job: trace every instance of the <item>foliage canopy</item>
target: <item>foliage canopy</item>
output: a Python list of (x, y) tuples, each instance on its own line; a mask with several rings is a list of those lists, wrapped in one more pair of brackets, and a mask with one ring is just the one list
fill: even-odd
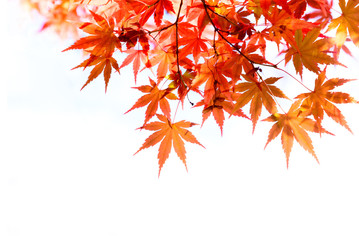
[[(328, 116), (351, 132), (347, 123), (337, 104), (359, 102), (346, 93), (334, 91), (335, 88), (352, 80), (337, 78), (327, 79), (326, 70), (333, 65), (344, 66), (339, 60), (340, 54), (352, 54), (348, 46), (351, 42), (359, 48), (359, 0), (339, 0), (339, 7), (334, 6), (332, 1), (320, 0), (174, 0), (22, 0), (47, 18), (42, 29), (53, 28), (61, 35), (72, 34), (77, 40), (65, 50), (81, 50), (88, 58), (74, 68), (92, 69), (83, 88), (103, 73), (106, 91), (112, 74), (129, 65), (133, 67), (134, 78), (136, 84), (138, 72), (147, 69), (152, 70), (152, 78), (148, 79), (149, 84), (134, 87), (143, 94), (128, 112), (140, 108), (146, 108), (144, 121), (140, 129), (154, 131), (138, 151), (160, 143), (158, 156), (160, 171), (173, 147), (178, 156), (186, 166), (186, 153), (183, 140), (201, 145), (188, 128), (196, 124), (183, 120), (176, 122), (172, 109), (180, 105), (185, 112), (184, 102), (188, 102), (202, 111), (202, 125), (212, 114), (222, 133), (225, 116), (238, 116), (252, 121), (253, 133), (264, 108), (268, 117), (262, 120), (274, 123), (269, 132), (267, 144), (280, 135), (288, 166), (291, 149), (295, 140), (318, 161), (308, 132), (333, 134), (323, 128), (322, 123), (324, 117)], [(285, 111), (278, 101), (279, 98), (291, 100), (276, 84), (285, 79), (300, 85), (304, 91), (298, 93), (289, 109)], [(309, 71), (317, 75), (314, 89), (308, 88), (302, 81), (304, 71)], [(269, 49), (283, 59), (279, 63), (267, 57)], [(114, 56), (115, 51), (127, 56), (120, 65)], [(193, 104), (187, 95), (192, 92), (199, 97), (199, 101)], [(287, 65), (293, 65), (295, 72), (291, 73)], [(242, 109), (249, 104), (249, 114)], [(264, 79), (267, 74), (275, 75)], [(156, 117), (160, 121), (152, 120)]]

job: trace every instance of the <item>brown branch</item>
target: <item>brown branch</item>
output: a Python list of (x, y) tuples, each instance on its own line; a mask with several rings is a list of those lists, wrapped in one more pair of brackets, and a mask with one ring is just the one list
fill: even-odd
[(240, 27), (237, 23), (233, 22), (229, 19), (228, 20), (227, 16), (222, 15), (216, 12), (212, 9), (211, 9), (209, 5), (207, 5), (207, 9), (208, 9), (213, 13), (218, 16), (224, 19), (228, 22), (235, 26)]
[[(181, 76), (180, 70), (179, 57), (179, 40), (178, 23), (179, 19), (182, 6), (183, 2), (183, 0), (181, 0), (178, 11), (177, 16), (175, 23), (176, 31), (176, 53), (177, 65), (177, 69), (179, 76)], [(182, 77), (179, 77), (182, 79), (183, 84), (186, 84), (183, 81)]]
[(176, 23), (172, 23), (172, 24), (166, 26), (162, 28), (157, 29), (150, 31), (147, 30), (149, 35), (155, 32), (160, 32), (169, 28), (175, 25), (176, 25)]

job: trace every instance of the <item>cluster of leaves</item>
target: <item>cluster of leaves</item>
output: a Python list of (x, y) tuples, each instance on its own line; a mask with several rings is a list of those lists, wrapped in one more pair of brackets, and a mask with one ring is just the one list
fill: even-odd
[(53, 0), (22, 0), (23, 4), (27, 7), (35, 10), (43, 16), (45, 17), (45, 21), (43, 25), (40, 30), (50, 29), (54, 30), (57, 34), (63, 38), (70, 36), (77, 38), (79, 37), (78, 26), (76, 23), (78, 23), (88, 18), (89, 14), (86, 6), (82, 5), (74, 4), (72, 0), (63, 0), (59, 1)]
[[(321, 126), (325, 115), (351, 131), (336, 103), (359, 103), (346, 93), (337, 92), (333, 89), (351, 80), (336, 78), (328, 79), (326, 75), (327, 66), (332, 65), (344, 66), (338, 61), (340, 53), (350, 54), (350, 49), (345, 45), (351, 42), (359, 47), (359, 0), (339, 0), (339, 5), (336, 10), (332, 2), (325, 0), (174, 0), (57, 0), (52, 2), (54, 6), (61, 6), (67, 15), (76, 14), (77, 21), (63, 19), (63, 23), (76, 25), (87, 34), (63, 51), (78, 49), (88, 53), (88, 58), (75, 68), (92, 68), (85, 86), (103, 73), (106, 90), (110, 80), (112, 69), (118, 72), (125, 66), (132, 64), (135, 81), (141, 68), (154, 70), (153, 79), (149, 78), (149, 84), (136, 87), (143, 94), (129, 111), (142, 107), (146, 108), (144, 122), (140, 129), (154, 131), (138, 151), (160, 143), (158, 156), (160, 170), (168, 157), (172, 147), (186, 166), (185, 146), (183, 140), (201, 145), (187, 128), (196, 124), (186, 121), (174, 122), (175, 115), (171, 116), (171, 106), (183, 105), (187, 101), (202, 110), (202, 125), (212, 114), (222, 133), (225, 116), (240, 116), (253, 122), (253, 132), (264, 108), (270, 116), (262, 120), (274, 123), (269, 132), (267, 144), (281, 134), (281, 141), (288, 165), (289, 158), (294, 139), (318, 160), (308, 133), (330, 133)], [(306, 93), (298, 93), (288, 111), (284, 110), (279, 103), (278, 98), (291, 100), (278, 87), (278, 80), (289, 79), (303, 87)], [(314, 90), (309, 89), (302, 81), (304, 71), (310, 71), (317, 75)], [(273, 59), (267, 59), (269, 45), (272, 52), (277, 52), (283, 59), (277, 63), (273, 63)], [(117, 51), (128, 55), (120, 66), (113, 54)], [(199, 96), (200, 100), (194, 104), (187, 99), (190, 91)], [(296, 73), (290, 73), (286, 69), (286, 65), (293, 65)], [(278, 75), (263, 79), (267, 70), (270, 75), (277, 71)], [(78, 14), (79, 8), (86, 9), (86, 14)], [(249, 115), (242, 109), (249, 104)], [(54, 19), (48, 19), (48, 23), (52, 23)], [(156, 116), (159, 121), (151, 120)], [(332, 15), (340, 13), (338, 17)]]

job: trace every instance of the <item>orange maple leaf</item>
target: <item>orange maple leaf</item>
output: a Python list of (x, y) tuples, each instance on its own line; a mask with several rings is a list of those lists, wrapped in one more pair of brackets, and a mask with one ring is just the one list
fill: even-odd
[(119, 39), (115, 34), (114, 30), (115, 24), (113, 18), (109, 18), (108, 23), (105, 18), (91, 11), (93, 17), (97, 24), (90, 23), (88, 22), (81, 25), (80, 28), (83, 31), (87, 33), (92, 34), (91, 36), (84, 37), (78, 40), (72, 45), (64, 50), (62, 51), (66, 51), (74, 49), (81, 49), (86, 50), (92, 54), (92, 55), (97, 56), (111, 57), (116, 47), (121, 50), (121, 43)]
[(172, 144), (175, 151), (184, 164), (187, 171), (186, 158), (186, 151), (184, 145), (184, 140), (188, 142), (194, 143), (204, 147), (195, 137), (191, 132), (185, 129), (197, 124), (183, 120), (175, 123), (172, 123), (166, 116), (159, 114), (155, 114), (160, 121), (151, 122), (144, 125), (139, 129), (144, 129), (152, 131), (156, 131), (147, 138), (139, 150), (135, 154), (142, 150), (150, 147), (155, 145), (160, 142), (159, 150), (158, 154), (159, 166), (159, 176), (162, 168), (165, 162), (168, 158), (172, 148)]
[(109, 80), (111, 76), (112, 68), (114, 68), (119, 74), (119, 67), (117, 61), (112, 57), (100, 57), (92, 55), (90, 55), (90, 57), (77, 66), (72, 69), (72, 70), (80, 67), (86, 68), (89, 66), (95, 66), (91, 71), (89, 77), (88, 75), (88, 79), (81, 89), (81, 90), (86, 86), (93, 80), (99, 76), (104, 71), (105, 90), (106, 93), (109, 81)]
[(287, 167), (288, 169), (289, 159), (290, 153), (292, 148), (294, 139), (307, 151), (314, 156), (318, 163), (320, 163), (315, 153), (312, 143), (311, 139), (306, 131), (320, 133), (324, 132), (332, 135), (334, 135), (327, 131), (311, 119), (304, 116), (300, 114), (300, 105), (301, 101), (295, 101), (292, 105), (287, 114), (282, 114), (276, 113), (261, 121), (275, 122), (269, 132), (268, 139), (265, 147), (282, 132), (281, 138), (282, 146), (286, 156)]
[(324, 116), (324, 112), (335, 121), (346, 128), (348, 131), (352, 132), (340, 110), (333, 103), (359, 103), (347, 93), (337, 92), (331, 92), (334, 88), (342, 85), (353, 80), (334, 78), (324, 81), (326, 76), (326, 72), (325, 70), (319, 74), (315, 82), (315, 87), (313, 91), (308, 93), (304, 93), (297, 96), (296, 99), (299, 99), (301, 103), (301, 108), (302, 114), (307, 115), (313, 115), (314, 119), (321, 125), (321, 122)]
[(209, 59), (205, 59), (205, 63), (201, 64), (198, 64), (198, 68), (197, 74), (192, 83), (192, 89), (196, 89), (200, 86), (205, 83), (204, 90), (204, 103), (209, 104), (215, 94), (217, 87), (222, 93), (227, 94), (230, 98), (229, 94), (230, 84), (224, 74), (224, 66), (223, 68), (224, 62), (219, 62), (214, 58)]
[(146, 106), (148, 103), (148, 106), (145, 115), (145, 120), (144, 124), (146, 124), (156, 113), (159, 105), (163, 113), (167, 118), (170, 118), (170, 106), (167, 100), (167, 99), (176, 100), (177, 100), (177, 96), (169, 91), (170, 90), (162, 90), (158, 89), (157, 85), (158, 84), (151, 79), (150, 78), (150, 82), (151, 86), (147, 85), (139, 86), (140, 87), (135, 87), (133, 88), (137, 89), (146, 94), (137, 100), (137, 101), (125, 114), (133, 110), (134, 109)]
[(93, 17), (97, 24), (87, 22), (81, 25), (80, 29), (89, 34), (93, 34), (90, 36), (84, 37), (78, 40), (71, 46), (63, 50), (64, 51), (75, 49), (82, 49), (85, 51), (90, 52), (90, 57), (74, 68), (73, 69), (81, 67), (85, 68), (96, 65), (92, 70), (89, 76), (87, 81), (81, 89), (81, 90), (94, 79), (104, 71), (105, 91), (107, 91), (108, 83), (111, 75), (112, 67), (119, 72), (119, 67), (117, 61), (112, 57), (113, 51), (114, 53), (116, 47), (121, 49), (121, 43), (117, 36), (115, 35), (114, 30), (115, 24), (113, 18), (109, 18), (109, 22), (103, 17), (91, 11), (90, 11)]
[(158, 64), (157, 71), (157, 77), (160, 81), (161, 80), (166, 77), (168, 71), (171, 70), (177, 70), (176, 60), (177, 60), (175, 53), (175, 49), (174, 48), (170, 48), (166, 51), (160, 48), (158, 48), (151, 51), (152, 58), (149, 61), (152, 67)]
[(241, 95), (237, 98), (236, 103), (233, 109), (233, 113), (234, 112), (248, 104), (251, 100), (250, 111), (251, 117), (253, 125), (253, 132), (254, 132), (256, 124), (261, 114), (262, 109), (263, 105), (269, 113), (273, 113), (277, 112), (276, 104), (273, 98), (274, 97), (284, 98), (289, 99), (280, 89), (273, 85), (281, 78), (276, 78), (272, 77), (260, 82), (255, 78), (247, 75), (242, 75), (247, 82), (240, 83), (236, 85), (235, 90), (237, 92), (241, 92)]
[(303, 40), (303, 34), (301, 30), (297, 30), (295, 33), (295, 40), (297, 47), (292, 45), (292, 47), (288, 49), (285, 58), (286, 65), (293, 58), (293, 63), (297, 73), (298, 73), (302, 76), (303, 69), (303, 65), (309, 70), (316, 73), (320, 71), (318, 64), (339, 64), (334, 58), (330, 56), (325, 53), (328, 41), (325, 39), (316, 40), (320, 34), (320, 28), (316, 28), (311, 31), (307, 33)]
[[(243, 117), (249, 119), (243, 112), (242, 109), (239, 109), (234, 112), (233, 113), (234, 108), (234, 104), (226, 99), (224, 94), (220, 93), (220, 91), (217, 91), (215, 95), (209, 104), (205, 104), (204, 100), (202, 100), (195, 105), (194, 107), (204, 106), (202, 113), (202, 127), (207, 118), (212, 114), (221, 131), (221, 135), (223, 135), (223, 126), (225, 118), (224, 114), (224, 110), (225, 111), (230, 114), (237, 116)], [(231, 99), (235, 99), (238, 98), (237, 94), (231, 94), (233, 95)]]
[(336, 37), (336, 42), (338, 46), (342, 46), (346, 40), (347, 36), (347, 32), (349, 32), (350, 37), (354, 44), (359, 47), (359, 0), (348, 0), (346, 4), (344, 0), (339, 0), (339, 5), (342, 11), (342, 15), (339, 17), (332, 20), (327, 29), (330, 30), (337, 28)]

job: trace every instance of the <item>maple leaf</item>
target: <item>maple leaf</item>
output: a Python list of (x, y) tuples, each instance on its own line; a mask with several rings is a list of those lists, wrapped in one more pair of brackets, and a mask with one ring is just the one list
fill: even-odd
[(297, 47), (293, 46), (287, 50), (285, 57), (286, 65), (292, 58), (295, 69), (297, 73), (299, 73), (302, 78), (303, 66), (309, 70), (316, 73), (320, 71), (318, 64), (339, 64), (334, 58), (326, 54), (325, 51), (328, 49), (322, 49), (327, 45), (328, 41), (326, 39), (316, 40), (320, 34), (320, 28), (316, 28), (306, 34), (303, 40), (303, 34), (301, 30), (297, 30), (295, 33), (295, 39)]
[(191, 132), (186, 129), (193, 126), (198, 124), (182, 120), (173, 124), (166, 116), (160, 114), (156, 114), (157, 118), (161, 121), (150, 122), (139, 128), (144, 129), (152, 131), (156, 131), (151, 135), (147, 138), (139, 150), (135, 154), (142, 150), (150, 147), (155, 145), (160, 142), (161, 142), (158, 153), (159, 167), (159, 176), (162, 168), (165, 162), (168, 158), (172, 148), (173, 147), (178, 156), (184, 164), (187, 171), (186, 158), (186, 152), (183, 140), (200, 145), (200, 146), (204, 147), (195, 137)]
[(149, 47), (148, 39), (145, 32), (142, 30), (136, 29), (136, 27), (134, 26), (135, 28), (122, 28), (120, 34), (118, 38), (121, 42), (126, 42), (126, 45), (127, 49), (133, 48), (137, 43), (138, 41), (142, 47), (143, 51), (147, 54)]
[(196, 27), (196, 26), (187, 22), (183, 21), (182, 22), (183, 16), (179, 18), (180, 23), (178, 21), (177, 27), (172, 23), (168, 21), (164, 21), (164, 24), (161, 25), (161, 29), (159, 38), (159, 43), (162, 43), (165, 47), (169, 44), (173, 43), (176, 41), (177, 33), (178, 31), (179, 36), (181, 36), (186, 37), (188, 32), (188, 31), (192, 31), (190, 30)]
[[(168, 85), (168, 89), (172, 90), (177, 89), (178, 96), (180, 101), (182, 102), (182, 107), (185, 97), (190, 89), (193, 79), (196, 75), (196, 73), (192, 71), (188, 70), (186, 72), (182, 74), (180, 71), (180, 75), (177, 71), (170, 74), (169, 73), (168, 79), (173, 81)], [(200, 94), (200, 92), (195, 89), (192, 90), (195, 91)]]
[(288, 169), (290, 153), (292, 148), (294, 139), (300, 144), (302, 148), (309, 152), (317, 161), (319, 163), (318, 157), (316, 156), (312, 142), (307, 132), (308, 131), (318, 133), (326, 133), (334, 135), (327, 131), (311, 119), (306, 117), (300, 113), (300, 105), (301, 101), (295, 101), (292, 105), (288, 112), (284, 114), (275, 113), (270, 116), (262, 121), (275, 122), (271, 129), (270, 129), (267, 142), (265, 148), (268, 144), (268, 143), (274, 139), (281, 133), (281, 139), (282, 145), (286, 158), (287, 167)]
[(149, 62), (148, 56), (146, 52), (143, 50), (139, 50), (129, 49), (125, 52), (129, 54), (128, 55), (121, 64), (120, 69), (130, 64), (131, 63), (133, 63), (133, 71), (135, 79), (135, 84), (137, 80), (137, 76), (141, 63), (141, 62), (145, 64), (146, 67), (150, 67), (151, 65)]
[(254, 30), (253, 26), (247, 18), (250, 13), (249, 11), (244, 9), (244, 7), (237, 8), (231, 3), (226, 3), (223, 1), (221, 1), (215, 5), (210, 4), (206, 5), (206, 9), (209, 14), (211, 19), (210, 22), (218, 28), (222, 30), (222, 34), (235, 36), (237, 39), (242, 40), (244, 39), (246, 35), (250, 36)]
[(167, 99), (176, 100), (178, 100), (177, 99), (176, 95), (167, 90), (159, 90), (157, 86), (157, 83), (150, 79), (150, 82), (151, 86), (147, 85), (140, 86), (138, 87), (134, 87), (134, 88), (139, 90), (144, 93), (147, 93), (137, 100), (137, 101), (133, 106), (132, 108), (128, 110), (125, 114), (133, 110), (134, 109), (146, 106), (148, 104), (145, 117), (145, 125), (156, 113), (159, 105), (163, 113), (167, 118), (170, 118), (170, 106), (167, 100)]
[(208, 48), (206, 44), (208, 40), (200, 38), (197, 30), (193, 31), (187, 30), (186, 32), (186, 36), (185, 38), (181, 38), (178, 42), (179, 45), (185, 45), (184, 47), (180, 49), (179, 57), (180, 55), (180, 57), (184, 56), (185, 57), (190, 54), (193, 54), (193, 58), (197, 64), (199, 58), (199, 54), (203, 51), (207, 52)]
[(260, 5), (262, 9), (266, 12), (268, 12), (269, 8), (272, 4), (272, 1), (276, 4), (282, 7), (283, 11), (284, 10), (290, 15), (292, 14), (287, 2), (287, 0), (264, 0), (260, 0)]
[(215, 94), (216, 88), (217, 90), (217, 86), (221, 92), (228, 95), (229, 93), (230, 85), (228, 81), (224, 75), (223, 68), (224, 62), (216, 62), (216, 59), (212, 58), (206, 60), (204, 64), (198, 64), (199, 69), (195, 78), (192, 83), (192, 89), (195, 89), (205, 83), (204, 90), (204, 100), (205, 104), (209, 104)]
[(240, 83), (235, 86), (235, 92), (242, 92), (237, 99), (233, 109), (233, 113), (234, 112), (248, 104), (251, 100), (250, 111), (251, 117), (253, 125), (253, 133), (256, 125), (262, 110), (263, 105), (269, 113), (273, 113), (277, 112), (276, 103), (272, 96), (276, 97), (289, 99), (280, 89), (273, 85), (281, 78), (276, 78), (272, 77), (267, 79), (263, 81), (258, 81), (258, 79), (247, 75), (242, 75), (247, 82)]
[(143, 0), (143, 2), (147, 5), (147, 9), (142, 13), (142, 16), (139, 22), (142, 26), (146, 23), (150, 16), (154, 14), (154, 19), (157, 26), (160, 26), (161, 24), (164, 13), (164, 11), (175, 13), (172, 2), (168, 0)]
[(304, 13), (306, 9), (307, 5), (307, 1), (305, 0), (291, 0), (290, 3), (291, 7), (293, 10), (294, 14), (293, 14), (295, 18), (301, 18), (301, 17)]
[[(230, 101), (225, 98), (225, 95), (217, 91), (211, 102), (209, 104), (205, 104), (204, 100), (202, 100), (195, 105), (194, 107), (204, 106), (202, 112), (202, 127), (207, 118), (212, 114), (221, 131), (221, 135), (223, 135), (223, 126), (225, 118), (224, 114), (224, 110), (225, 111), (230, 114), (237, 116), (243, 117), (249, 119), (243, 112), (242, 109), (237, 109), (239, 110), (234, 111), (234, 104)], [(238, 94), (233, 93), (232, 95), (233, 95), (231, 99), (236, 99)]]
[(263, 14), (263, 10), (261, 6), (260, 5), (261, 0), (248, 0), (247, 5), (246, 3), (246, 8), (253, 13), (254, 16), (256, 20), (257, 23), (259, 19)]
[[(80, 16), (77, 15), (77, 11), (79, 10), (78, 6), (69, 9), (69, 2), (65, 0), (63, 1), (57, 1), (52, 3), (52, 7), (48, 9), (46, 15), (47, 21), (43, 25), (39, 31), (42, 31), (48, 28), (51, 28), (58, 34), (62, 37), (66, 37), (66, 36), (71, 34), (78, 39), (78, 31), (77, 26), (67, 20), (76, 21), (80, 21)], [(24, 1), (28, 1), (31, 7), (35, 9), (40, 12), (42, 11), (41, 7), (41, 3), (37, 2), (35, 3), (28, 0), (22, 0)]]
[(273, 25), (267, 29), (270, 36), (277, 45), (279, 47), (282, 38), (288, 43), (292, 45), (292, 46), (296, 46), (296, 41), (294, 40), (293, 33), (297, 30), (305, 29), (306, 28), (310, 29), (314, 27), (314, 24), (300, 19), (292, 18), (286, 11), (282, 11), (275, 7), (269, 12), (263, 12), (264, 17)]
[(90, 55), (90, 57), (77, 66), (72, 69), (72, 70), (80, 67), (86, 68), (89, 66), (95, 66), (91, 71), (89, 77), (88, 75), (88, 79), (81, 89), (81, 90), (96, 78), (103, 72), (104, 72), (105, 89), (105, 92), (107, 92), (108, 83), (111, 76), (112, 68), (114, 68), (119, 74), (119, 67), (117, 61), (112, 57), (100, 57), (92, 55)]
[(88, 22), (81, 25), (80, 29), (85, 32), (93, 35), (85, 37), (78, 39), (74, 44), (67, 48), (62, 51), (66, 51), (76, 49), (81, 49), (89, 51), (92, 55), (97, 56), (111, 57), (116, 47), (121, 50), (121, 43), (117, 36), (115, 35), (114, 30), (115, 24), (113, 19), (109, 17), (109, 22), (107, 22), (105, 18), (91, 11), (93, 17), (97, 24), (90, 23)]
[(166, 76), (168, 71), (171, 70), (175, 70), (177, 69), (176, 62), (177, 59), (175, 54), (175, 50), (172, 48), (170, 48), (166, 51), (162, 49), (158, 48), (156, 49), (151, 51), (151, 55), (154, 56), (150, 59), (150, 63), (152, 67), (158, 64), (157, 71), (157, 77), (158, 79), (162, 79)]
[(342, 15), (339, 17), (332, 20), (328, 27), (328, 31), (337, 28), (336, 37), (336, 42), (339, 47), (343, 45), (349, 32), (350, 37), (354, 44), (359, 47), (359, 0), (348, 0), (346, 4), (344, 0), (339, 0), (339, 5), (342, 11)]
[(85, 50), (90, 53), (90, 57), (74, 68), (73, 69), (81, 67), (85, 68), (96, 65), (92, 70), (89, 76), (87, 81), (81, 89), (81, 90), (88, 84), (97, 77), (104, 71), (105, 91), (106, 93), (109, 80), (111, 75), (112, 67), (119, 72), (119, 67), (117, 61), (112, 57), (115, 47), (121, 49), (121, 44), (118, 38), (114, 33), (115, 24), (113, 19), (109, 17), (109, 22), (107, 22), (105, 18), (99, 15), (94, 12), (90, 11), (93, 17), (97, 24), (90, 23), (88, 22), (81, 25), (80, 29), (89, 34), (92, 34), (92, 36), (84, 37), (78, 40), (71, 46), (63, 50), (64, 51), (75, 49), (81, 49)]
[(334, 78), (324, 81), (326, 76), (326, 70), (320, 73), (315, 81), (315, 87), (313, 91), (308, 93), (304, 93), (297, 96), (296, 99), (299, 99), (301, 103), (301, 110), (302, 114), (307, 115), (312, 115), (320, 126), (324, 116), (324, 112), (336, 122), (345, 127), (348, 131), (352, 132), (340, 110), (333, 104), (335, 103), (339, 104), (344, 103), (359, 103), (347, 93), (337, 92), (331, 92), (334, 88), (342, 85), (353, 80)]
[[(131, 17), (135, 16), (136, 12), (135, 13), (136, 5), (138, 5), (138, 2), (133, 0), (120, 1), (106, 0), (106, 3), (102, 4), (99, 7), (98, 12), (107, 16), (111, 16), (111, 15), (115, 18), (117, 23), (119, 23), (122, 21), (126, 21), (126, 19), (130, 19)], [(145, 7), (140, 2), (140, 6)]]
[(259, 47), (260, 51), (264, 58), (265, 56), (266, 44), (266, 40), (270, 40), (270, 38), (268, 32), (265, 30), (263, 30), (263, 31), (252, 34), (248, 43), (248, 46), (255, 46)]
[[(197, 24), (200, 35), (201, 35), (204, 29), (210, 21), (206, 12), (202, 1), (200, 0), (194, 0), (191, 2), (191, 6), (188, 6), (187, 8), (187, 12), (186, 14), (189, 22), (193, 21), (193, 20), (197, 19)], [(216, 5), (218, 1), (207, 1), (208, 3), (208, 5)]]
[(265, 63), (270, 63), (265, 60), (264, 57), (256, 53), (255, 53), (258, 49), (261, 46), (257, 45), (253, 45), (253, 44), (246, 46), (245, 42), (241, 47), (241, 55), (237, 52), (233, 52), (232, 54), (228, 54), (228, 59), (226, 59), (222, 71), (225, 70), (231, 72), (230, 76), (232, 76), (232, 80), (237, 80), (241, 76), (242, 70), (242, 68), (244, 72), (248, 73), (254, 70), (253, 62), (260, 64)]
[[(314, 8), (315, 9), (310, 12), (305, 14), (302, 18), (308, 22), (311, 18), (312, 19), (316, 21), (313, 23), (324, 26), (333, 19), (331, 12), (331, 11), (333, 7), (333, 1), (323, 0), (306, 0), (306, 1), (310, 7)], [(293, 0), (293, 3), (297, 1)]]

